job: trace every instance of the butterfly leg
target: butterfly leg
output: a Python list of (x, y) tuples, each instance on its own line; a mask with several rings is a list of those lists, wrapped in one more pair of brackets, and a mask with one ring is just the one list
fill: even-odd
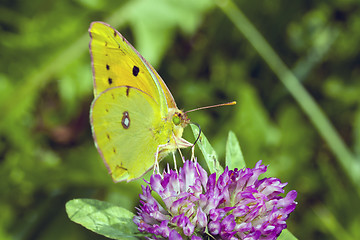
[(199, 166), (197, 162), (197, 158), (194, 158), (194, 161), (193, 159), (195, 167), (199, 176), (201, 175), (198, 167)]
[(174, 167), (177, 174), (178, 172), (176, 161), (175, 152), (172, 152), (174, 164)]
[(159, 161), (162, 159), (159, 159), (159, 154), (161, 151), (161, 149), (166, 147), (167, 145), (168, 144), (164, 144), (162, 145), (158, 145), (155, 155), (155, 159), (154, 166), (153, 174), (160, 174), (161, 176), (160, 172)]
[[(183, 156), (179, 146), (178, 145), (176, 141), (175, 142), (176, 147), (178, 150), (180, 155), (183, 162), (184, 163), (185, 163), (185, 159), (184, 156)], [(174, 139), (176, 139), (175, 135), (174, 134), (173, 132), (172, 134)]]
[(181, 151), (179, 147), (178, 150), (181, 157), (183, 163), (185, 163), (185, 157), (183, 156)]
[(191, 161), (196, 162), (195, 153), (195, 146), (194, 144), (191, 148), (191, 153), (192, 151), (191, 157)]
[(191, 157), (191, 161), (193, 161), (196, 167), (195, 167), (197, 171), (197, 172), (200, 176), (200, 171), (198, 169), (197, 158), (195, 156), (195, 152), (194, 154), (195, 149), (195, 145), (194, 144), (191, 148), (192, 153)]
[(159, 167), (159, 163), (158, 159), (160, 148), (159, 150), (160, 146), (160, 144), (157, 148), (155, 155), (155, 160), (154, 164), (153, 175), (158, 174), (160, 174)]

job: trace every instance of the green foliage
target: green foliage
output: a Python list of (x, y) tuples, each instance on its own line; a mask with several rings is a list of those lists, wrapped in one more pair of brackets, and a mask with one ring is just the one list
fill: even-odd
[(75, 199), (67, 202), (66, 206), (66, 210), (68, 215), (71, 220), (99, 234), (107, 237), (113, 239), (135, 239), (133, 236), (136, 231), (137, 231), (137, 227), (132, 220), (134, 216), (133, 213), (125, 209), (109, 203), (92, 199)]
[[(2, 1), (0, 12), (0, 178), (0, 239), (91, 239), (95, 236), (70, 222), (64, 213), (63, 206), (67, 200), (75, 198), (95, 198), (115, 203), (131, 211), (136, 207), (142, 179), (125, 185), (113, 183), (93, 145), (88, 118), (89, 107), (92, 100), (92, 76), (88, 48), (89, 38), (87, 30), (91, 21), (102, 20), (114, 26), (154, 65), (169, 87), (179, 107), (187, 109), (236, 100), (237, 105), (189, 113), (191, 120), (199, 124), (216, 151), (221, 165), (225, 165), (227, 132), (231, 129), (238, 138), (248, 165), (252, 166), (260, 159), (271, 166), (268, 173), (289, 183), (288, 188), (297, 190), (299, 206), (288, 221), (289, 229), (300, 239), (337, 239), (346, 235), (348, 239), (360, 239), (359, 210), (355, 208), (360, 200), (359, 193), (360, 116), (359, 97), (360, 89), (359, 78), (360, 9), (358, 0), (308, 1), (220, 1), (157, 0), (151, 5), (148, 0), (116, 1), (83, 0), (67, 1)], [(193, 139), (191, 131), (186, 130), (185, 139)], [(239, 18), (240, 9), (245, 18)]]
[(234, 132), (230, 131), (228, 135), (228, 139), (226, 145), (226, 161), (225, 165), (229, 167), (229, 169), (233, 169), (238, 168), (236, 169), (241, 169), (246, 167), (246, 164), (244, 159), (242, 153), (239, 143)]
[(278, 236), (278, 240), (294, 240), (298, 239), (287, 229), (284, 229), (281, 233), (279, 237)]

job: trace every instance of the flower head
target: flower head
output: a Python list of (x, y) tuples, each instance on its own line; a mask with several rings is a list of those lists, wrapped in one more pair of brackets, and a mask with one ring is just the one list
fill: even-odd
[[(295, 208), (296, 204), (295, 199), (297, 195), (296, 191), (290, 191), (284, 198), (278, 195), (284, 192), (283, 188), (287, 185), (276, 178), (258, 179), (259, 175), (267, 171), (267, 167), (259, 161), (253, 169), (249, 168), (230, 170), (226, 167), (217, 180), (215, 172), (208, 176), (205, 170), (196, 162), (186, 161), (178, 173), (172, 170), (159, 174), (152, 175), (148, 186), (143, 186), (143, 192), (140, 196), (141, 204), (138, 209), (138, 215), (133, 218), (138, 227), (139, 231), (152, 234), (154, 239), (190, 239), (195, 240), (204, 239), (208, 236), (218, 239), (275, 239), (287, 226), (285, 222), (289, 215)], [(162, 200), (161, 204), (151, 195), (152, 191), (156, 192)]]

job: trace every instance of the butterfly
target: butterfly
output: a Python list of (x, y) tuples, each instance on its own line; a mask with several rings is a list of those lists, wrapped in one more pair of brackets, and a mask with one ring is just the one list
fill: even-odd
[(182, 138), (183, 129), (191, 122), (184, 111), (179, 110), (171, 93), (162, 79), (156, 71), (118, 31), (107, 24), (102, 22), (92, 22), (89, 29), (90, 39), (90, 51), (94, 84), (94, 99), (91, 106), (90, 119), (94, 141), (97, 148), (114, 182), (131, 181), (141, 177), (159, 161), (177, 149), (184, 148), (194, 145)]

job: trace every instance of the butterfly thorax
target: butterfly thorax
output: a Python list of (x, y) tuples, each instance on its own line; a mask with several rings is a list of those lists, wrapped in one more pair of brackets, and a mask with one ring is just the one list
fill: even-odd
[(157, 132), (153, 135), (156, 137), (159, 144), (161, 146), (159, 150), (159, 160), (166, 156), (170, 152), (174, 152), (176, 149), (189, 147), (193, 145), (182, 138), (184, 128), (188, 125), (190, 121), (186, 114), (182, 111), (176, 108), (170, 108), (166, 117), (161, 122), (162, 124), (153, 130)]

